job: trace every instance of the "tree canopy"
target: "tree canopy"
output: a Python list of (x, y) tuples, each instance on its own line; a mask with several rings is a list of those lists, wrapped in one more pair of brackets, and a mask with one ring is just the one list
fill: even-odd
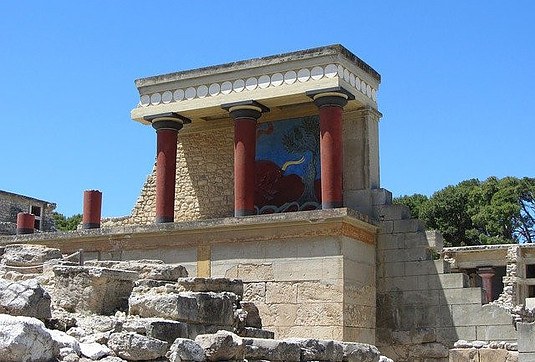
[(66, 218), (63, 214), (57, 212), (53, 212), (52, 217), (54, 221), (56, 229), (62, 231), (67, 231), (76, 230), (78, 226), (82, 220), (82, 214), (76, 214)]
[(447, 187), (434, 193), (431, 197), (419, 194), (399, 197), (394, 199), (394, 203), (406, 205), (410, 208), (413, 217), (424, 220), (428, 228), (439, 230), (443, 235), (447, 246), (479, 245), (484, 244), (515, 243), (530, 243), (535, 242), (535, 178), (527, 178), (505, 177), (501, 179), (490, 177), (484, 181), (473, 179), (463, 181), (456, 185)]

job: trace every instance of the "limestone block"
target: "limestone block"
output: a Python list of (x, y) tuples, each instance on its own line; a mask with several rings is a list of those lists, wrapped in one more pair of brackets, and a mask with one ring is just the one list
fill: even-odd
[(476, 326), (465, 326), (463, 327), (453, 327), (435, 328), (436, 332), (437, 342), (442, 343), (448, 345), (453, 345), (457, 340), (462, 339), (470, 341), (476, 340)]
[(245, 358), (248, 360), (259, 360), (296, 362), (300, 361), (301, 355), (301, 349), (299, 345), (285, 341), (265, 339), (249, 338), (244, 338), (243, 341), (245, 348)]
[(463, 304), (461, 305), (470, 304), (481, 304), (481, 289), (477, 287), (473, 288), (446, 289), (442, 292), (444, 293), (439, 293), (439, 300), (440, 304), (446, 305)]
[(469, 278), (467, 274), (461, 273), (452, 273), (448, 274), (440, 274), (437, 276), (430, 276), (428, 284), (430, 289), (446, 289), (465, 288), (469, 288)]
[(269, 326), (267, 327), (275, 326), (286, 327), (293, 326), (296, 324), (297, 312), (299, 305), (295, 304), (275, 304), (255, 303), (255, 304), (259, 310), (264, 326)]
[(143, 361), (156, 359), (165, 356), (167, 351), (168, 343), (155, 338), (149, 337), (130, 332), (111, 333), (108, 343), (108, 347), (112, 349), (119, 357), (132, 361)]
[(274, 280), (273, 272), (273, 268), (272, 264), (268, 263), (262, 264), (238, 264), (238, 278), (246, 282), (252, 282), (269, 281)]
[(33, 279), (18, 282), (14, 282), (0, 278), (0, 313), (4, 313), (16, 316), (23, 316), (34, 317), (40, 319), (51, 318), (51, 308), (50, 310), (51, 299), (50, 295), (38, 284), (37, 280)]
[(479, 357), (478, 350), (474, 348), (455, 348), (449, 350), (449, 362), (479, 362)]
[(267, 339), (274, 339), (274, 332), (263, 329), (256, 328), (252, 327), (245, 327), (239, 332), (239, 336), (242, 337), (254, 338)]
[(418, 290), (416, 291), (405, 291), (403, 294), (403, 299), (402, 303), (406, 305), (413, 305), (434, 306), (439, 305), (439, 292), (432, 290)]
[(233, 333), (226, 331), (219, 331), (214, 334), (207, 334), (199, 335), (195, 338), (195, 342), (201, 346), (204, 350), (208, 361), (233, 360), (244, 360), (245, 350), (242, 338), (241, 338)]
[(12, 244), (4, 247), (4, 252), (2, 256), (2, 264), (12, 266), (23, 267), (41, 265), (50, 260), (57, 259), (62, 259), (62, 255), (59, 249), (50, 248), (40, 245), (34, 245)]
[(244, 283), (244, 287), (243, 300), (252, 302), (256, 303), (261, 302), (265, 302), (266, 290), (266, 283), (262, 282), (258, 283)]
[(518, 361), (518, 353), (516, 352), (508, 351), (504, 349), (498, 349), (482, 348), (478, 350), (479, 356), (479, 362), (494, 362), (498, 361), (509, 362)]
[(146, 330), (146, 335), (150, 337), (165, 341), (171, 344), (178, 338), (188, 338), (188, 327), (186, 323), (176, 321), (166, 320), (152, 320), (147, 323)]
[(234, 324), (234, 311), (237, 300), (236, 296), (232, 293), (194, 292), (177, 292), (172, 290), (168, 290), (164, 287), (147, 289), (135, 287), (129, 299), (129, 314), (147, 318), (156, 317), (196, 324), (208, 324), (222, 326), (230, 326)]
[(205, 361), (206, 356), (203, 348), (193, 340), (181, 338), (177, 338), (172, 345), (167, 355), (170, 362), (177, 362), (186, 361), (201, 362)]
[(326, 339), (342, 341), (344, 337), (344, 330), (342, 326), (292, 326), (292, 327), (287, 328), (284, 335), (293, 338), (309, 338)]
[(266, 303), (270, 304), (275, 303), (297, 303), (297, 294), (298, 286), (296, 283), (288, 282), (266, 282)]
[[(366, 344), (376, 344), (376, 328), (367, 328), (353, 327), (343, 326), (343, 340), (349, 341), (353, 341)], [(341, 338), (336, 338), (339, 339)]]
[(252, 327), (261, 329), (262, 327), (262, 321), (260, 317), (260, 313), (259, 310), (254, 303), (250, 302), (242, 302), (244, 301), (240, 302), (241, 309), (245, 311), (247, 315), (246, 314), (245, 326), (248, 327)]
[(178, 291), (205, 292), (213, 292), (218, 293), (225, 292), (229, 292), (233, 293), (242, 299), (244, 289), (242, 280), (225, 278), (209, 278), (193, 277), (191, 278), (179, 278), (176, 284)]
[(481, 326), (476, 326), (476, 336), (478, 340), (483, 340), (490, 341), (494, 340), (513, 341), (517, 341), (517, 335), (516, 331), (512, 323), (509, 325)]
[(138, 278), (138, 274), (135, 272), (105, 268), (74, 266), (53, 266), (55, 286), (51, 291), (53, 301), (59, 306), (70, 312), (91, 313), (106, 315), (114, 314), (118, 310), (122, 310), (126, 309), (126, 301), (132, 290), (133, 286), (133, 281)]
[(55, 342), (51, 335), (42, 322), (37, 319), (29, 317), (16, 317), (3, 314), (0, 314), (0, 354), (3, 362), (38, 361), (48, 361), (59, 355), (60, 351), (59, 345)]
[[(377, 243), (377, 250), (405, 249), (404, 240), (405, 235), (403, 234), (382, 233), (380, 232), (378, 236)], [(389, 225), (389, 223), (394, 223), (391, 221), (387, 222), (381, 222), (380, 225)]]
[(283, 341), (299, 345), (301, 349), (301, 361), (327, 361), (334, 362), (343, 360), (344, 352), (344, 348), (342, 343), (337, 341), (329, 340), (312, 339), (290, 338)]
[(114, 352), (106, 346), (99, 343), (93, 343), (80, 343), (80, 349), (82, 355), (91, 359), (92, 360), (99, 360), (106, 356), (110, 356)]
[[(512, 325), (512, 317), (509, 311), (492, 304), (483, 305), (479, 304), (467, 304), (463, 305), (452, 305), (451, 308), (453, 320), (454, 324), (458, 326), (474, 325), (483, 326), (503, 325), (508, 327)], [(491, 338), (486, 338), (478, 337), (478, 339), (487, 340), (503, 339), (505, 337)]]
[(435, 230), (427, 230), (425, 231), (426, 235), (426, 238), (428, 242), (428, 246), (436, 250), (442, 250), (444, 245), (444, 239), (442, 235), (439, 231)]
[(137, 272), (140, 279), (147, 279), (160, 280), (175, 281), (179, 278), (183, 278), (188, 276), (188, 272), (182, 265), (174, 264), (164, 264), (164, 262), (160, 260), (137, 260), (135, 261), (89, 261), (84, 264), (86, 266), (91, 266), (125, 270), (130, 271)]
[(69, 335), (64, 332), (57, 330), (48, 330), (52, 338), (56, 343), (60, 349), (67, 348), (72, 351), (79, 355), (81, 352), (79, 343), (77, 339)]
[[(360, 287), (358, 286), (346, 285), (345, 290), (343, 297), (343, 301), (348, 304), (352, 304), (365, 306), (376, 307), (376, 291), (375, 287), (369, 285)], [(341, 300), (335, 292), (333, 292), (333, 297), (330, 301), (336, 302)]]
[(375, 307), (351, 304), (344, 304), (344, 317), (343, 324), (347, 326), (365, 328), (374, 328), (376, 323), (376, 311)]
[(390, 234), (394, 233), (394, 221), (383, 221), (379, 223), (379, 234)]
[(385, 282), (382, 284), (383, 288), (377, 288), (384, 292), (391, 291), (407, 291), (416, 290), (420, 289), (421, 284), (419, 284), (419, 277), (411, 276), (405, 277), (407, 276), (396, 276), (392, 277), (387, 277), (383, 278)]
[(407, 263), (403, 262), (395, 262), (391, 263), (386, 263), (383, 265), (384, 271), (384, 276), (387, 277), (395, 277), (404, 276), (405, 274), (405, 268)]
[(430, 342), (432, 343), (427, 343), (412, 345), (410, 347), (409, 355), (414, 358), (433, 359), (448, 358), (449, 353), (448, 352), (448, 348), (444, 345), (440, 343), (434, 342)]
[(375, 362), (379, 361), (380, 353), (378, 349), (374, 346), (369, 344), (344, 342), (342, 343), (343, 347), (343, 362)]
[(531, 352), (535, 354), (535, 322), (529, 323), (525, 323), (521, 322), (517, 323), (518, 339), (518, 351), (522, 353), (527, 352)]
[(410, 210), (407, 206), (399, 204), (388, 204), (384, 205), (379, 205), (374, 207), (374, 214), (375, 218), (381, 221), (395, 220), (410, 219), (411, 215)]
[(425, 223), (422, 221), (418, 219), (408, 219), (404, 220), (393, 220), (393, 232), (396, 233), (407, 233), (421, 231), (425, 231)]
[(377, 189), (373, 189), (371, 190), (372, 198), (372, 205), (380, 205), (391, 204), (392, 202), (392, 193), (388, 190), (383, 188), (379, 188)]
[[(518, 353), (517, 357), (519, 362), (534, 362), (535, 360), (535, 352), (526, 352), (524, 353)], [(516, 362), (515, 360), (514, 362)]]
[(423, 260), (421, 261), (415, 261), (405, 262), (405, 275), (423, 275), (436, 274), (442, 272), (437, 270), (434, 260)]
[[(342, 303), (308, 303), (306, 304), (298, 305), (295, 322), (296, 325), (311, 326), (339, 326), (343, 324)], [(362, 317), (366, 316), (368, 312), (362, 312)], [(368, 317), (365, 321), (369, 321)], [(368, 306), (363, 308), (369, 308)]]

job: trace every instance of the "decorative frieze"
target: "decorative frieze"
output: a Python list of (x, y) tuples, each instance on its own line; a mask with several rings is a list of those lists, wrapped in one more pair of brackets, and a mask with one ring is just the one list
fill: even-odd
[(305, 83), (311, 81), (315, 81), (325, 78), (333, 78), (337, 77), (342, 79), (352, 87), (373, 101), (377, 102), (377, 90), (358, 76), (340, 64), (329, 63), (331, 64), (290, 70), (283, 73), (279, 72), (246, 78), (231, 79), (221, 82), (216, 82), (208, 84), (201, 84), (197, 86), (191, 86), (184, 88), (176, 88), (154, 93), (141, 95), (138, 107), (148, 107), (157, 105), (203, 98), (252, 91), (256, 89), (265, 89), (271, 87), (282, 87), (296, 83)]

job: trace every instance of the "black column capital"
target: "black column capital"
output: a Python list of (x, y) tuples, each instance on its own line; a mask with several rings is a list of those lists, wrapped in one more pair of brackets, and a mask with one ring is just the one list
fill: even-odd
[(224, 104), (220, 107), (228, 111), (230, 115), (233, 119), (244, 118), (249, 118), (257, 120), (262, 114), (270, 111), (269, 108), (256, 101), (252, 100), (243, 101)]
[(342, 108), (346, 105), (349, 100), (353, 100), (355, 98), (353, 94), (341, 87), (334, 87), (330, 88), (308, 91), (307, 90), (306, 95), (312, 99), (316, 105), (320, 108), (326, 106), (337, 106)]
[(151, 122), (153, 128), (157, 130), (164, 129), (172, 129), (178, 131), (182, 128), (184, 124), (191, 123), (191, 120), (175, 112), (168, 112), (164, 113), (158, 114), (142, 117), (147, 121)]

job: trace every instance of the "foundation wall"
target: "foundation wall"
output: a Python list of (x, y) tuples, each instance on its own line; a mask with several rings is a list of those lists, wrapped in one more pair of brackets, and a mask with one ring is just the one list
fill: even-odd
[(469, 287), (468, 276), (462, 273), (451, 273), (449, 263), (438, 257), (442, 247), (441, 235), (434, 232), (425, 232), (425, 226), (418, 220), (412, 219), (404, 206), (398, 205), (385, 205), (377, 210), (379, 218), (383, 220), (380, 225), (377, 248), (377, 345), (383, 353), (397, 361), (448, 360), (448, 351), (457, 340), (476, 341), (474, 340), (516, 342), (516, 334), (509, 310), (500, 305), (492, 304), (482, 305), (482, 290), (478, 287)]

